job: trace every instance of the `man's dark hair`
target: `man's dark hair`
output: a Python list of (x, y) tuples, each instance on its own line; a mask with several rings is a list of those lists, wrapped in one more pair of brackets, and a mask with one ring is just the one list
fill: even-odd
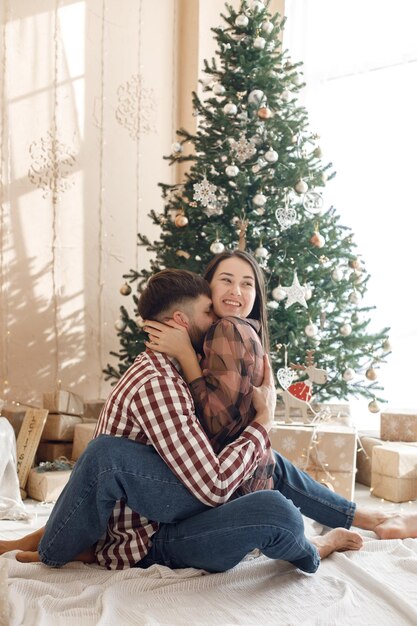
[(172, 269), (165, 269), (151, 276), (145, 288), (140, 297), (138, 305), (138, 313), (144, 319), (157, 319), (166, 312), (170, 312), (175, 307), (183, 305), (197, 298), (201, 295), (205, 295), (211, 299), (211, 294), (209, 285), (205, 279), (194, 273), (186, 270)]

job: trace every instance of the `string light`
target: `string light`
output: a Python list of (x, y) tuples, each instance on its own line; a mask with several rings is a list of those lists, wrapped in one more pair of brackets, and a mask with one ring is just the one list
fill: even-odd
[(10, 150), (7, 148), (7, 164), (5, 165), (5, 152), (9, 142), (9, 136), (6, 137), (7, 120), (6, 91), (6, 81), (8, 57), (7, 56), (7, 29), (9, 22), (9, 1), (5, 0), (4, 5), (2, 35), (2, 55), (0, 104), (2, 113), (0, 143), (0, 271), (1, 287), (2, 333), (2, 352), (1, 374), (4, 378), (3, 385), (3, 392), (6, 397), (9, 391), (9, 381), (8, 360), (10, 332), (7, 328), (8, 324), (8, 298), (6, 293), (8, 272), (8, 258), (4, 251), (8, 249), (8, 243), (10, 236), (9, 219), (8, 221), (6, 206), (10, 207), (5, 197), (4, 182), (9, 180), (10, 166)]
[(103, 241), (107, 238), (107, 234), (104, 230), (104, 196), (105, 192), (104, 179), (104, 150), (105, 146), (104, 133), (104, 104), (106, 99), (104, 92), (105, 64), (105, 28), (107, 8), (106, 4), (106, 0), (102, 0), (101, 33), (101, 55), (100, 78), (100, 116), (99, 127), (100, 131), (99, 152), (99, 187), (98, 210), (98, 245), (99, 249), (98, 262), (98, 287), (97, 294), (98, 328), (97, 347), (100, 375), (99, 373), (98, 393), (98, 397), (102, 397), (102, 373), (103, 369), (102, 348), (103, 316), (103, 298), (105, 279), (104, 280)]

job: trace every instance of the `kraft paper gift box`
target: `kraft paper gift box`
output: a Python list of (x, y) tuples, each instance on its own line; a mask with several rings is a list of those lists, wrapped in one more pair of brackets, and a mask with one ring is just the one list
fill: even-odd
[(96, 427), (96, 422), (92, 423), (88, 423), (76, 424), (74, 431), (74, 437), (72, 453), (72, 459), (77, 461), (93, 437)]
[(16, 439), (18, 435), (24, 418), (27, 410), (30, 407), (20, 404), (11, 404), (9, 405), (5, 405), (0, 412), (1, 416), (6, 417), (11, 424), (15, 432)]
[(42, 435), (41, 441), (73, 441), (75, 425), (83, 422), (82, 418), (74, 415), (58, 414), (54, 414), (50, 413), (47, 418)]
[(99, 400), (92, 400), (84, 402), (84, 411), (83, 415), (87, 418), (92, 418), (98, 420), (101, 411), (106, 401), (98, 399)]
[(61, 457), (66, 457), (67, 459), (71, 459), (72, 451), (72, 442), (64, 442), (51, 441), (47, 442), (43, 442), (39, 444), (36, 454), (37, 462), (45, 462), (49, 461), (52, 462), (57, 459)]
[(371, 491), (374, 496), (394, 502), (404, 502), (417, 499), (417, 445), (412, 445), (405, 443), (392, 443), (382, 446), (374, 446), (372, 454), (372, 470)]
[(55, 502), (58, 498), (68, 481), (71, 474), (71, 470), (51, 471), (38, 472), (35, 467), (30, 470), (27, 486), (26, 486), (28, 497), (44, 502)]
[(337, 493), (351, 500), (353, 498), (355, 481), (357, 438), (356, 431), (354, 427), (334, 422), (326, 422), (315, 425), (281, 424), (277, 422), (269, 433), (272, 447), (300, 468), (306, 471), (315, 479), (331, 485)]
[(385, 442), (380, 439), (379, 435), (379, 431), (373, 431), (371, 432), (359, 432), (359, 437), (356, 464), (357, 469), (356, 476), (356, 481), (367, 486), (371, 487), (372, 452), (373, 448), (378, 445), (383, 445)]
[(412, 410), (406, 409), (392, 409), (381, 412), (380, 418), (381, 430), (381, 439), (388, 441), (411, 442), (417, 442), (417, 409)]
[(50, 413), (60, 413), (79, 416), (83, 415), (84, 409), (84, 405), (82, 397), (72, 392), (64, 390), (57, 390), (57, 391), (43, 394), (43, 407), (49, 410)]

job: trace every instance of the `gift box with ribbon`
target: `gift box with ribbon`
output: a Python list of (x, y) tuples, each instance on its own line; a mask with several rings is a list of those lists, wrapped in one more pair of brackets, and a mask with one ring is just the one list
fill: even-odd
[(357, 433), (355, 427), (334, 421), (318, 422), (311, 425), (285, 424), (276, 423), (270, 433), (271, 446), (301, 469), (306, 471), (314, 478), (350, 500), (353, 500), (356, 468)]

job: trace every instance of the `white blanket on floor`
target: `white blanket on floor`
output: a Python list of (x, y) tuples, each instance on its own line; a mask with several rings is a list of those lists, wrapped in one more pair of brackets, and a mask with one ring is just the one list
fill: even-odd
[(158, 565), (146, 570), (134, 569), (117, 572), (106, 571), (95, 566), (72, 563), (59, 570), (50, 569), (41, 564), (21, 564), (16, 561), (13, 553), (7, 553), (9, 580), (10, 626), (25, 625), (57, 626), (124, 625), (163, 625), (168, 626), (237, 625), (351, 626), (356, 623), (366, 626), (377, 626), (381, 624), (417, 625), (417, 539), (380, 541), (371, 533), (365, 533), (365, 547), (359, 552), (335, 553), (323, 562), (315, 575), (305, 575), (286, 563), (273, 561), (261, 556), (245, 561), (229, 572), (218, 574), (207, 574), (195, 569), (173, 570)]

